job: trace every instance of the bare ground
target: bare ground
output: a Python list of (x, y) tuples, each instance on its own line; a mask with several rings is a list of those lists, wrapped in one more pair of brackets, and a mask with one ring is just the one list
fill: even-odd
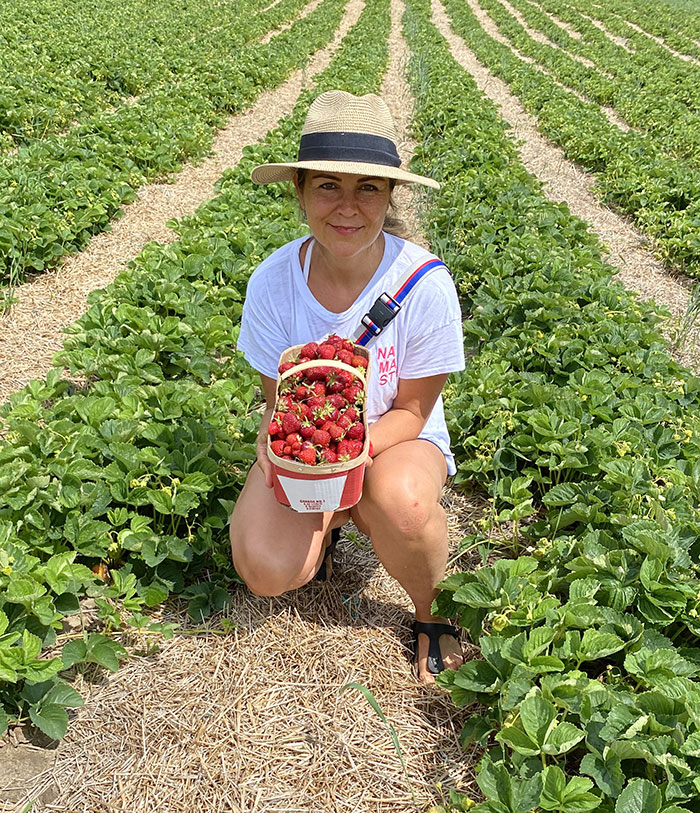
[[(511, 127), (512, 138), (519, 143), (520, 156), (525, 167), (543, 183), (544, 194), (551, 200), (566, 203), (573, 214), (588, 222), (607, 248), (607, 261), (618, 269), (617, 279), (644, 299), (651, 299), (670, 310), (672, 318), (666, 325), (668, 335), (672, 337), (689, 306), (692, 284), (689, 280), (675, 276), (672, 270), (656, 259), (647, 239), (627, 220), (600, 203), (593, 193), (594, 178), (565, 157), (563, 151), (539, 133), (536, 118), (527, 113), (505, 83), (494, 75), (478, 61), (474, 54), (452, 30), (447, 16), (439, 0), (433, 0), (433, 20), (450, 45), (454, 57), (473, 77), (479, 88), (498, 108), (503, 118)], [(698, 349), (698, 331), (693, 330), (677, 354), (681, 361), (696, 371), (700, 370), (700, 353)], [(468, 0), (473, 7), (475, 0)]]
[(30, 380), (43, 378), (51, 367), (51, 358), (62, 346), (62, 328), (75, 322), (86, 309), (86, 298), (91, 291), (107, 286), (130, 261), (135, 258), (147, 242), (156, 241), (165, 244), (173, 241), (177, 235), (165, 225), (168, 221), (190, 215), (206, 200), (214, 196), (214, 185), (224, 171), (238, 163), (244, 146), (254, 143), (273, 127), (284, 113), (291, 111), (302, 89), (308, 86), (313, 76), (326, 68), (333, 52), (358, 17), (363, 6), (362, 0), (350, 0), (345, 15), (331, 44), (312, 58), (305, 69), (297, 71), (276, 90), (263, 92), (251, 109), (231, 117), (215, 139), (210, 156), (197, 165), (188, 165), (169, 182), (150, 184), (139, 189), (139, 199), (125, 208), (124, 215), (113, 223), (111, 231), (96, 235), (83, 251), (68, 258), (57, 270), (43, 274), (35, 280), (16, 288), (17, 302), (8, 313), (0, 317), (0, 404)]

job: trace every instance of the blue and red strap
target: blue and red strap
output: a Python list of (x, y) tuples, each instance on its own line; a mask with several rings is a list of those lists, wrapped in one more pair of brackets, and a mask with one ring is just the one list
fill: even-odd
[(356, 335), (355, 343), (360, 345), (365, 346), (374, 338), (379, 335), (391, 320), (397, 315), (402, 303), (420, 280), (435, 269), (441, 266), (445, 267), (443, 262), (436, 258), (427, 261), (408, 273), (400, 282), (400, 286), (393, 296), (383, 293), (376, 301), (370, 310), (362, 319), (362, 326)]

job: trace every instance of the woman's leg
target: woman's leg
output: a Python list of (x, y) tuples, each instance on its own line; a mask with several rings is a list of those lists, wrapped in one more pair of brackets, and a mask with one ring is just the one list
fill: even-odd
[(324, 537), (330, 528), (339, 527), (349, 520), (349, 512), (299, 513), (278, 503), (272, 489), (266, 487), (263, 474), (258, 466), (253, 465), (232, 514), (230, 525), (230, 537), (234, 564), (238, 573), (252, 592), (259, 595), (274, 596), (297, 588), (311, 580), (321, 564), (324, 550)]
[[(434, 587), (444, 577), (448, 553), (446, 516), (439, 501), (446, 476), (446, 466), (443, 454), (434, 444), (424, 440), (402, 442), (386, 450), (376, 457), (366, 472), (362, 499), (350, 512), (358, 529), (370, 536), (375, 552), (386, 569), (404, 588), (415, 606), (416, 620), (424, 622), (446, 622), (443, 618), (431, 616), (431, 604), (438, 592)], [(444, 634), (439, 640), (445, 667), (458, 668), (463, 660), (458, 641)], [(425, 682), (433, 682), (434, 678), (427, 668), (428, 638), (423, 633), (419, 637), (418, 660), (418, 677)]]

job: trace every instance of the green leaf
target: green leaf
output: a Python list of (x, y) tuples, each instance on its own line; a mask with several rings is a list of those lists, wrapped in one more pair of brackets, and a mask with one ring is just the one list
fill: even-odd
[(84, 699), (75, 689), (63, 680), (59, 680), (51, 688), (44, 697), (43, 703), (49, 703), (71, 708), (83, 707), (84, 703)]
[(525, 756), (533, 756), (540, 753), (540, 747), (519, 728), (512, 726), (504, 726), (496, 735), (495, 739), (507, 745), (516, 752)]
[(613, 753), (607, 753), (605, 759), (588, 752), (583, 758), (580, 765), (580, 772), (592, 777), (599, 788), (607, 795), (616, 799), (621, 793), (625, 778), (621, 768), (621, 758)]
[(563, 722), (552, 729), (545, 742), (542, 746), (542, 750), (545, 754), (554, 755), (560, 755), (569, 751), (577, 745), (585, 736), (584, 732), (575, 726), (567, 722)]
[(613, 653), (618, 651), (624, 647), (625, 643), (623, 640), (613, 633), (605, 633), (595, 630), (587, 629), (582, 636), (581, 644), (577, 652), (578, 659), (582, 661), (598, 660), (606, 657)]
[(4, 710), (0, 706), (0, 736), (2, 736), (8, 728), (9, 720)]
[(680, 749), (681, 753), (689, 756), (700, 757), (700, 732), (695, 731), (688, 736)]
[(647, 779), (635, 778), (624, 788), (617, 800), (615, 807), (615, 813), (660, 813), (662, 799), (660, 790)]
[(20, 574), (11, 580), (8, 586), (4, 597), (7, 602), (21, 604), (25, 606), (30, 605), (37, 599), (46, 593), (46, 588), (30, 577), (22, 574)]
[(477, 777), (477, 783), (487, 799), (496, 801), (502, 804), (507, 812), (513, 811), (513, 788), (511, 776), (503, 764), (495, 764), (486, 756), (480, 764), (480, 771)]
[(50, 703), (39, 708), (32, 706), (29, 707), (29, 716), (33, 723), (45, 734), (51, 738), (57, 740), (63, 738), (67, 730), (69, 720), (66, 711), (62, 706)]
[(521, 705), (520, 712), (521, 721), (524, 729), (531, 740), (540, 746), (544, 743), (557, 715), (555, 707), (538, 693), (525, 698)]
[(454, 683), (462, 688), (477, 692), (492, 693), (497, 691), (501, 683), (498, 675), (494, 669), (484, 661), (478, 660), (473, 660), (465, 663), (458, 669), (455, 675)]

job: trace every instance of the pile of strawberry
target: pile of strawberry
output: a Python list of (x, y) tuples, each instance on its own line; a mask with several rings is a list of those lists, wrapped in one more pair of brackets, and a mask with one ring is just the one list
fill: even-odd
[(362, 418), (362, 405), (365, 398), (364, 373), (368, 365), (366, 357), (357, 353), (357, 347), (350, 341), (333, 334), (320, 344), (310, 342), (302, 347), (298, 358), (282, 363), (279, 367), (280, 375), (304, 362), (316, 360), (323, 361), (336, 359), (358, 370), (356, 374), (331, 366), (320, 364), (288, 377), (280, 383), (276, 408), (268, 428), (271, 449), (274, 454), (286, 460), (294, 460), (310, 465), (338, 463), (357, 458), (363, 450), (365, 434)]

